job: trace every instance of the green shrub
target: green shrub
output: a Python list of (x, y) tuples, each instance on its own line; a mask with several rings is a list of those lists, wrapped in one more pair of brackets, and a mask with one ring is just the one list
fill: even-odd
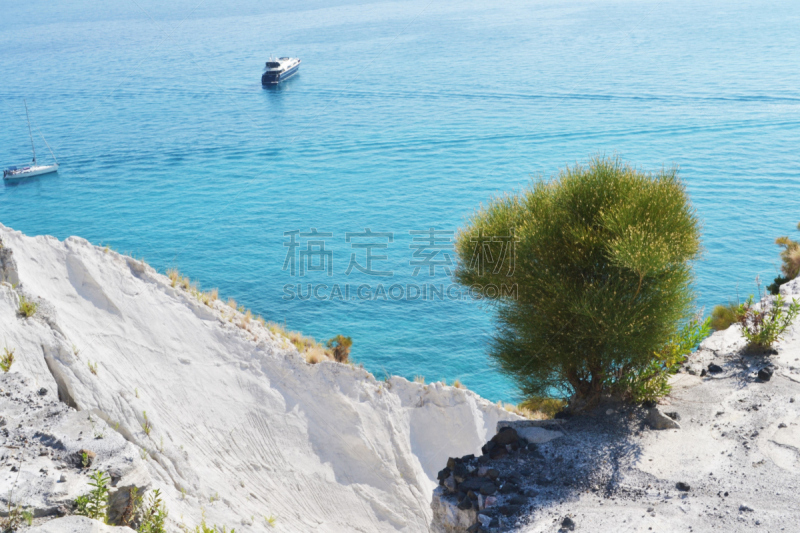
[(748, 341), (748, 349), (755, 351), (768, 349), (778, 340), (800, 312), (800, 304), (795, 300), (785, 309), (783, 297), (779, 295), (773, 301), (765, 300), (760, 310), (755, 307), (752, 295), (745, 303), (740, 306), (739, 312), (743, 335)]
[(75, 514), (86, 516), (90, 518), (106, 522), (109, 495), (108, 484), (110, 478), (103, 473), (98, 471), (92, 475), (89, 484), (92, 488), (88, 494), (78, 497), (75, 502), (76, 506)]
[(474, 293), (496, 304), (498, 327), (489, 353), (502, 371), (514, 379), (524, 396), (573, 396), (572, 410), (588, 405), (651, 367), (657, 353), (678, 333), (681, 324), (691, 318), (693, 301), (691, 261), (699, 257), (699, 223), (676, 171), (663, 171), (655, 175), (641, 173), (615, 159), (594, 159), (588, 167), (566, 168), (554, 181), (538, 181), (520, 195), (497, 198), (476, 213), (457, 237), (456, 248), (460, 261), (455, 278)]
[(719, 305), (715, 306), (712, 312), (710, 325), (713, 330), (718, 331), (725, 330), (733, 324), (738, 323), (740, 319), (739, 312), (740, 306), (736, 303), (730, 302), (726, 305)]
[(332, 354), (335, 361), (342, 363), (345, 363), (349, 361), (349, 355), (352, 344), (352, 338), (341, 335), (338, 335), (327, 342), (327, 347), (332, 350)]
[(20, 300), (18, 312), (20, 316), (25, 317), (32, 317), (36, 312), (38, 308), (38, 304), (29, 300), (24, 296), (20, 296)]
[(0, 369), (5, 373), (9, 372), (14, 361), (14, 351), (12, 348), (10, 351), (8, 347), (4, 347), (4, 352), (2, 356), (0, 356)]

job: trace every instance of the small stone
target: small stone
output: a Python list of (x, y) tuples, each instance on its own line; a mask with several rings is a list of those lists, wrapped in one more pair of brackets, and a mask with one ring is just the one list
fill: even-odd
[(475, 501), (479, 500), (478, 499), (478, 495), (472, 490), (469, 490), (467, 493), (467, 497), (472, 500)]
[(702, 369), (700, 376), (703, 377), (704, 377), (708, 374), (707, 373), (706, 369)]
[(488, 516), (483, 514), (478, 514), (478, 520), (482, 526), (482, 527), (487, 528), (488, 528), (491, 523), (491, 517)]
[(476, 523), (466, 529), (467, 533), (477, 533), (481, 531), (482, 530), (482, 526), (480, 522), (476, 522)]
[(467, 510), (472, 509), (473, 505), (472, 500), (467, 497), (466, 497), (457, 505), (458, 509), (463, 510)]
[(450, 468), (445, 467), (445, 468), (439, 471), (437, 475), (437, 479), (439, 480), (441, 486), (446, 478), (450, 476), (451, 472)]
[(67, 478), (65, 474), (61, 474), (61, 475), (58, 482), (63, 483), (67, 481)]
[(708, 372), (714, 374), (723, 372), (723, 368), (716, 364), (712, 363), (708, 365)]
[(484, 508), (489, 507), (495, 506), (497, 502), (497, 498), (494, 496), (486, 496), (484, 500), (483, 505)]
[(607, 409), (606, 414), (607, 415), (611, 415), (615, 413), (614, 409)]
[(480, 493), (484, 495), (492, 495), (496, 493), (497, 491), (497, 486), (493, 483), (488, 482), (490, 483), (485, 483), (481, 485), (480, 489)]
[(654, 512), (654, 508), (653, 507), (649, 507), (648, 509), (647, 507), (647, 513), (651, 513)]
[(456, 465), (457, 459), (455, 458), (450, 457), (447, 461), (446, 466), (450, 471), (454, 470)]
[(500, 474), (499, 470), (495, 469), (489, 469), (487, 472), (487, 476), (493, 481), (497, 479), (498, 478)]
[(680, 491), (686, 492), (690, 491), (690, 487), (687, 483), (683, 482), (679, 482), (676, 484), (676, 488)]
[(47, 395), (48, 391), (47, 389), (43, 387), (38, 390), (38, 394), (39, 396), (43, 396)]
[(770, 380), (773, 375), (773, 368), (768, 366), (763, 368), (758, 371), (758, 379), (765, 382)]
[(665, 412), (664, 414), (672, 419), (676, 421), (679, 421), (681, 418), (679, 413), (677, 412)]
[(780, 423), (778, 426), (778, 428), (785, 428), (788, 426), (784, 423)]
[(454, 478), (451, 474), (449, 477), (444, 480), (443, 485), (446, 490), (452, 493), (456, 491), (456, 483)]
[(743, 503), (741, 505), (740, 503), (739, 510), (741, 512), (752, 512), (755, 510), (748, 505)]
[(574, 531), (576, 525), (574, 521), (569, 517), (565, 517), (562, 521), (561, 524), (561, 528), (566, 531)]
[(538, 496), (539, 494), (538, 490), (532, 489), (527, 489), (524, 491), (524, 495), (529, 498), (534, 498)]

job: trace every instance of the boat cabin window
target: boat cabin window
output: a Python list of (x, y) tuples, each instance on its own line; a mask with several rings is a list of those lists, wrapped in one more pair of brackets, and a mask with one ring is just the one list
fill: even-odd
[(266, 64), (267, 68), (276, 68), (280, 67), (280, 63), (278, 62), (267, 62)]

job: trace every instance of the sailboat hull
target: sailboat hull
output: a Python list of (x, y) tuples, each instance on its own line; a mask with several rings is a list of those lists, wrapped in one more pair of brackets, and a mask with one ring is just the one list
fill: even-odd
[(51, 165), (44, 165), (25, 167), (17, 169), (9, 169), (4, 171), (3, 175), (3, 179), (10, 180), (22, 179), (35, 176), (56, 172), (59, 167), (58, 163)]

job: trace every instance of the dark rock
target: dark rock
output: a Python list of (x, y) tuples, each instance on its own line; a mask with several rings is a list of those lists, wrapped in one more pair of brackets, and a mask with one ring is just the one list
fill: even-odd
[(739, 510), (741, 512), (752, 512), (755, 510), (748, 505), (743, 503), (743, 504), (740, 505)]
[(676, 488), (680, 491), (686, 492), (690, 491), (690, 487), (687, 483), (683, 482), (679, 482), (676, 484)]
[(38, 392), (38, 393), (40, 396), (44, 396), (47, 395), (48, 391), (46, 388), (40, 388)]
[(572, 414), (567, 411), (563, 410), (558, 412), (554, 415), (554, 419), (566, 419), (571, 418)]
[(708, 373), (710, 373), (714, 374), (723, 372), (723, 368), (717, 364), (711, 363), (708, 366)]
[(765, 382), (770, 380), (773, 375), (773, 368), (768, 366), (763, 368), (758, 371), (758, 379)]
[(676, 421), (679, 421), (681, 418), (679, 413), (677, 412), (665, 412), (664, 414), (672, 419)]
[(644, 402), (643, 401), (642, 406), (646, 409), (651, 409), (655, 407), (656, 407), (657, 403), (655, 401), (649, 400)]
[(529, 498), (534, 498), (538, 496), (539, 494), (538, 490), (532, 489), (526, 489), (523, 494)]
[(575, 522), (569, 517), (565, 517), (562, 521), (561, 524), (561, 528), (566, 531), (574, 531), (576, 526)]
[(702, 369), (700, 376), (703, 377), (704, 377), (708, 374), (707, 373), (706, 369)]
[(466, 492), (473, 491), (479, 491), (482, 485), (486, 483), (485, 479), (477, 477), (468, 479), (459, 485), (459, 489)]
[(476, 458), (475, 457), (474, 454), (471, 454), (461, 457), (460, 461), (463, 462), (467, 462), (471, 461)]
[(478, 458), (478, 462), (483, 465), (484, 465), (490, 462), (491, 460), (491, 458), (486, 454), (484, 455), (483, 455)]
[(781, 428), (785, 428), (788, 426), (784, 423), (780, 423), (778, 426), (778, 428), (783, 429)]
[(520, 449), (519, 448), (518, 440), (507, 445), (507, 449), (508, 448), (510, 452), (514, 452)]
[(455, 467), (457, 460), (458, 459), (450, 457), (447, 461), (446, 465), (448, 469), (452, 471), (456, 468)]
[(450, 476), (451, 472), (450, 468), (445, 467), (445, 468), (439, 471), (437, 475), (437, 479), (439, 480), (440, 485), (444, 483), (443, 482), (446, 478)]
[(481, 449), (483, 454), (485, 455), (489, 455), (492, 450), (497, 446), (496, 442), (493, 440), (489, 440)]
[(497, 493), (497, 487), (494, 483), (488, 482), (484, 482), (480, 487), (480, 493), (484, 495), (491, 495)]
[(451, 492), (451, 493), (456, 491), (456, 483), (454, 477), (451, 475), (445, 479), (443, 483), (443, 487), (449, 492)]
[(466, 529), (467, 533), (480, 533), (484, 531), (484, 530), (481, 523), (480, 522), (476, 522), (476, 523)]
[(527, 501), (527, 500), (523, 495), (519, 494), (513, 494), (508, 500), (510, 504), (517, 505), (524, 505)]
[(469, 471), (465, 465), (461, 463), (455, 465), (453, 472), (454, 477), (457, 482), (460, 483), (464, 482), (469, 476)]
[(468, 497), (472, 500), (478, 500), (478, 496), (473, 490), (469, 490), (467, 493), (467, 497)]
[(494, 460), (501, 459), (507, 456), (508, 452), (504, 446), (499, 446), (492, 449), (489, 453), (489, 457)]
[(509, 516), (516, 514), (520, 511), (520, 505), (503, 505), (499, 507), (499, 511), (502, 515)]
[(500, 474), (499, 470), (495, 469), (489, 469), (487, 472), (487, 477), (489, 477), (492, 481), (496, 480), (499, 476)]
[(458, 509), (463, 510), (468, 510), (473, 508), (473, 504), (472, 500), (467, 497), (466, 497), (457, 505)]
[(518, 435), (515, 429), (510, 427), (504, 427), (491, 439), (499, 445), (504, 446), (518, 441), (519, 439)]
[(515, 483), (511, 482), (505, 482), (499, 490), (500, 494), (510, 494), (518, 491), (518, 487)]

